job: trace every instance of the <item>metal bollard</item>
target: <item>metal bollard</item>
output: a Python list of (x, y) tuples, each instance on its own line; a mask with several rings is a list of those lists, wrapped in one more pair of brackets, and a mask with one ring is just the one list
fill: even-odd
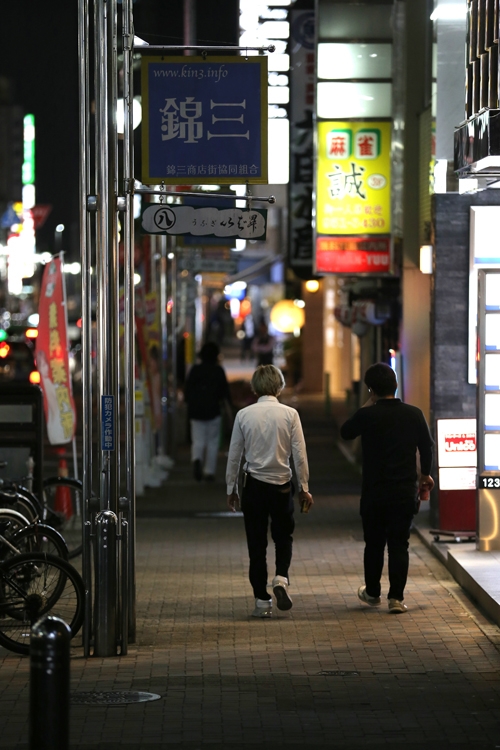
[(70, 648), (71, 632), (69, 627), (62, 619), (48, 615), (36, 622), (32, 627), (30, 639), (30, 701), (29, 724), (29, 750), (69, 750), (69, 698), (70, 676)]
[(102, 657), (109, 656), (116, 656), (118, 643), (117, 630), (117, 515), (108, 509), (98, 513), (95, 520), (96, 524), (95, 545), (96, 550), (95, 559), (95, 600), (94, 623), (94, 655)]

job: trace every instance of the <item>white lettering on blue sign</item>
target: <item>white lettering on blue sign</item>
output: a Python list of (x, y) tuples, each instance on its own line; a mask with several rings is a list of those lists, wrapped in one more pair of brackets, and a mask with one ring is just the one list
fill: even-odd
[(101, 449), (107, 451), (115, 450), (115, 431), (114, 408), (114, 396), (107, 395), (103, 395), (101, 401), (101, 431), (102, 435), (101, 440)]

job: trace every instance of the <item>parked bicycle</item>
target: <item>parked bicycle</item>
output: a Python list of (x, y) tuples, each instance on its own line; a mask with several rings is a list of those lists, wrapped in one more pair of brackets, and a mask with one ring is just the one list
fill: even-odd
[(15, 653), (27, 655), (29, 650), (31, 627), (42, 615), (49, 614), (62, 618), (69, 626), (73, 638), (79, 630), (83, 622), (85, 590), (82, 578), (73, 566), (62, 557), (44, 552), (30, 551), (18, 553), (29, 534), (26, 527), (13, 538), (8, 539), (0, 533), (0, 636), (0, 644)]
[[(33, 492), (21, 483), (10, 481), (0, 480), (0, 508), (15, 510), (22, 514), (30, 523), (40, 521), (58, 530), (62, 535), (67, 545), (70, 558), (74, 558), (81, 554), (82, 548), (82, 517), (83, 485), (80, 480), (69, 477), (54, 476), (43, 480), (43, 496), (39, 499)], [(4, 468), (7, 464), (1, 461), (0, 468)]]

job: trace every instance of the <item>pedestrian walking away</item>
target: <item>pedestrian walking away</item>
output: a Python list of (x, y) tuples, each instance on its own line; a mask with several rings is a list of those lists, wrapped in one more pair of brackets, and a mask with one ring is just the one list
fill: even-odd
[[(367, 369), (364, 380), (370, 396), (363, 406), (340, 427), (341, 438), (348, 440), (361, 436), (362, 458), (362, 485), (360, 507), (365, 544), (364, 555), (364, 568), (365, 584), (358, 589), (358, 597), (365, 604), (376, 606), (381, 603), (381, 578), (384, 565), (384, 553), (387, 545), (389, 588), (387, 599), (390, 614), (401, 614), (407, 611), (404, 597), (409, 565), (409, 542), (412, 520), (419, 507), (418, 493), (432, 489), (434, 482), (430, 475), (434, 445), (425, 417), (419, 408), (404, 403), (395, 395), (398, 387), (396, 374), (390, 366), (384, 363), (377, 363)], [(417, 450), (420, 463), (418, 468)]]
[(287, 611), (293, 606), (289, 590), (289, 568), (291, 563), (294, 526), (294, 488), (290, 463), (292, 456), (297, 479), (299, 500), (304, 511), (308, 511), (314, 502), (308, 487), (309, 473), (305, 442), (298, 411), (279, 402), (278, 397), (286, 384), (281, 370), (272, 365), (262, 365), (255, 370), (250, 383), (259, 400), (236, 413), (229, 450), (226, 475), (228, 507), (234, 512), (239, 503), (238, 482), (241, 464), (244, 456), (241, 502), (249, 555), (249, 578), (255, 599), (254, 617), (267, 618), (272, 616), (272, 599), (267, 592), (268, 574), (267, 563), (268, 527), (270, 518), (271, 535), (275, 546), (275, 573), (272, 586), (278, 609)]
[(269, 334), (268, 327), (265, 322), (261, 322), (257, 335), (253, 338), (252, 345), (252, 350), (257, 359), (257, 365), (262, 365), (273, 364), (274, 352), (276, 341), (275, 337)]
[(231, 408), (231, 401), (229, 388), (225, 373), (222, 367), (218, 364), (219, 348), (215, 342), (208, 342), (202, 348), (199, 354), (202, 363), (194, 365), (188, 373), (184, 389), (191, 429), (191, 457), (194, 477), (198, 482), (204, 477), (208, 482), (215, 479), (217, 456), (220, 442), (221, 422), (221, 405), (225, 405), (229, 412)]

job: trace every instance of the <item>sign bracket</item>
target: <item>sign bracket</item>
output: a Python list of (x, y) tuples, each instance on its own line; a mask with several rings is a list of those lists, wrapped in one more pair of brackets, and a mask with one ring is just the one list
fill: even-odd
[(273, 205), (276, 201), (276, 197), (272, 195), (265, 197), (252, 196), (247, 193), (244, 197), (236, 195), (205, 192), (201, 193), (193, 192), (183, 192), (167, 191), (159, 189), (147, 188), (135, 188), (134, 192), (138, 194), (153, 194), (163, 196), (171, 195), (178, 197), (186, 197), (203, 199), (208, 197), (216, 199), (226, 199), (230, 198), (236, 200), (246, 200), (247, 204), (253, 202), (266, 202)]

